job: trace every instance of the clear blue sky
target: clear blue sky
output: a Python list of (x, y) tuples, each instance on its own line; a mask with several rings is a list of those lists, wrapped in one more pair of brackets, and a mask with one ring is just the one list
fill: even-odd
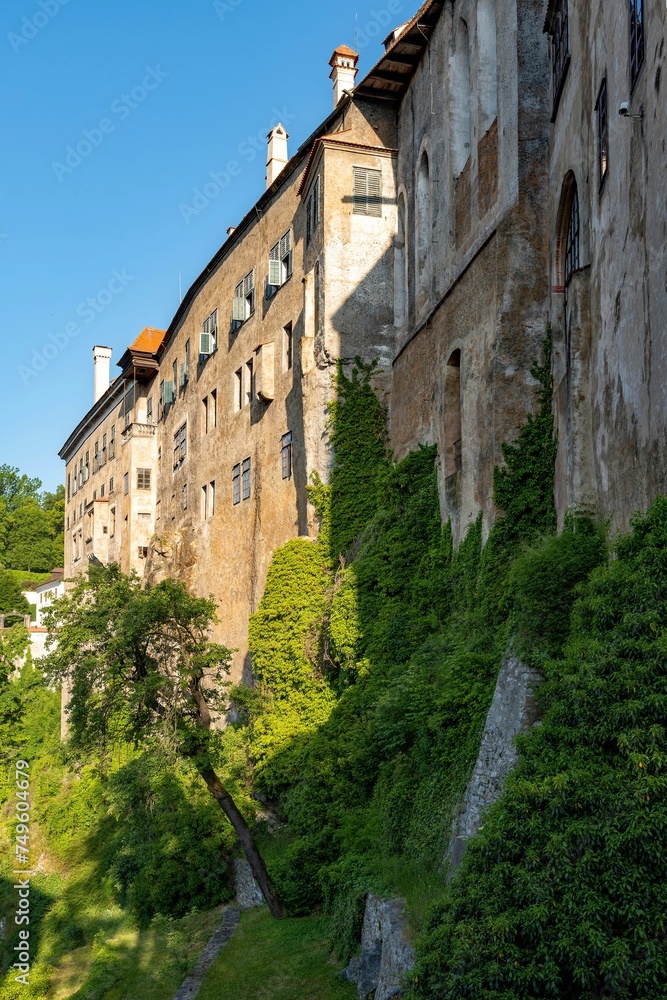
[[(114, 348), (114, 362), (145, 325), (167, 328), (179, 303), (179, 272), (184, 292), (224, 240), (227, 227), (238, 223), (264, 190), (265, 158), (264, 136), (276, 118), (289, 116), (290, 150), (295, 151), (333, 107), (328, 61), (337, 44), (355, 44), (355, 14), (358, 18), (362, 74), (375, 63), (388, 30), (415, 14), (419, 0), (338, 0), (334, 3), (293, 0), (277, 5), (266, 0), (135, 0), (8, 0), (0, 9), (1, 178), (0, 191), (0, 329), (2, 364), (0, 462), (17, 466), (52, 489), (63, 479), (58, 450), (92, 403), (92, 345), (99, 343)], [(242, 170), (208, 206), (185, 222), (181, 206), (192, 204), (195, 191), (235, 159)], [(248, 140), (261, 135), (262, 149), (252, 160)], [(78, 162), (66, 150), (80, 145), (85, 156)]]

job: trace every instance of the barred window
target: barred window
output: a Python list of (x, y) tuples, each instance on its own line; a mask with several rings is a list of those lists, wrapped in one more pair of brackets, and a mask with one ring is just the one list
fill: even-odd
[(243, 500), (249, 499), (251, 495), (251, 459), (248, 458), (243, 461), (242, 468), (242, 496)]
[(630, 76), (631, 86), (633, 89), (644, 60), (645, 50), (644, 37), (643, 0), (629, 0), (630, 59)]
[(565, 285), (568, 285), (574, 273), (579, 269), (580, 265), (579, 242), (580, 244), (580, 221), (578, 199), (578, 195), (575, 189), (570, 212), (567, 234), (566, 244), (565, 267)]
[(551, 22), (549, 31), (552, 80), (552, 122), (554, 121), (570, 62), (568, 0), (556, 0), (551, 17)]
[(283, 480), (291, 478), (292, 474), (292, 432), (288, 431), (282, 438), (282, 476)]
[(605, 78), (602, 82), (598, 96), (596, 107), (598, 140), (598, 178), (599, 188), (602, 188), (607, 176), (609, 148), (608, 119), (607, 82)]

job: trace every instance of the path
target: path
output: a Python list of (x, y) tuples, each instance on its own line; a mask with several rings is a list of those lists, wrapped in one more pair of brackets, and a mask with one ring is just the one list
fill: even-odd
[(225, 911), (220, 925), (211, 938), (202, 953), (197, 965), (193, 971), (186, 979), (175, 996), (173, 1000), (193, 1000), (199, 993), (205, 976), (223, 948), (227, 944), (238, 924), (240, 917), (240, 909), (236, 907), (228, 907)]

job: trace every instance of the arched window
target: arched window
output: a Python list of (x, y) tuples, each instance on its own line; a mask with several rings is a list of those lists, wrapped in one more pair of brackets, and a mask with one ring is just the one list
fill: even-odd
[(578, 194), (575, 186), (571, 203), (568, 221), (566, 240), (564, 284), (567, 289), (572, 276), (580, 267), (580, 224)]
[(574, 273), (580, 268), (581, 264), (580, 244), (581, 240), (581, 229), (580, 210), (577, 185), (574, 174), (570, 171), (566, 176), (563, 182), (557, 220), (555, 264), (555, 283), (558, 289), (562, 291), (566, 290)]
[(477, 34), (479, 65), (479, 108), (480, 136), (484, 136), (496, 118), (498, 111), (497, 54), (496, 20), (495, 3), (491, 0), (478, 0), (477, 13)]
[(430, 262), (431, 240), (431, 193), (430, 172), (428, 154), (424, 152), (421, 159), (417, 176), (416, 195), (416, 265), (418, 300), (418, 307), (421, 308), (430, 299)]
[(407, 209), (405, 196), (401, 191), (398, 200), (397, 232), (395, 242), (394, 272), (395, 312), (395, 326), (400, 329), (407, 320), (408, 307), (407, 246)]
[(455, 350), (451, 355), (447, 363), (445, 373), (445, 440), (444, 455), (445, 477), (449, 478), (462, 470), (462, 423), (461, 400), (461, 350)]
[(461, 174), (470, 155), (471, 143), (471, 126), (470, 103), (471, 95), (470, 78), (469, 36), (468, 26), (462, 18), (458, 25), (454, 52), (451, 63), (451, 111), (453, 167), (455, 178)]

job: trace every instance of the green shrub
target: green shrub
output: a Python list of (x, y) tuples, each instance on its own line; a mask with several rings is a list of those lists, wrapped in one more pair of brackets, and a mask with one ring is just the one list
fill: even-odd
[(593, 571), (573, 611), (571, 632), (561, 661), (553, 663), (543, 693), (547, 708), (542, 725), (521, 740), (521, 764), (469, 852), (445, 902), (436, 909), (420, 947), (417, 996), (447, 1000), (490, 997), (654, 998), (667, 993), (667, 951), (664, 928), (667, 894), (667, 499), (661, 498), (644, 517), (637, 517), (632, 533), (618, 542), (614, 561)]

